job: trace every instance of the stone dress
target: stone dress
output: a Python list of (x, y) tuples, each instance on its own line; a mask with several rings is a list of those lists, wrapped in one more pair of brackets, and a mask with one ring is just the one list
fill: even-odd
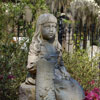
[[(35, 74), (37, 73), (36, 78), (36, 86), (34, 83), (33, 87), (34, 85), (36, 89), (36, 96), (37, 100), (83, 100), (84, 98), (84, 94), (83, 90), (77, 81), (70, 77), (69, 73), (66, 70), (64, 66), (62, 58), (59, 51), (57, 51), (57, 49), (51, 44), (47, 42), (45, 42), (45, 44), (44, 42), (42, 46), (41, 44), (41, 50), (39, 54), (38, 55), (37, 59), (33, 60), (30, 61), (36, 61), (35, 64), (37, 65), (36, 68), (37, 72)], [(30, 99), (29, 95), (27, 99), (22, 99), (20, 95), (20, 100), (35, 100), (35, 95), (31, 95), (30, 93), (32, 99)], [(24, 89), (22, 88), (21, 87), (20, 92)], [(33, 64), (32, 62), (29, 63)]]

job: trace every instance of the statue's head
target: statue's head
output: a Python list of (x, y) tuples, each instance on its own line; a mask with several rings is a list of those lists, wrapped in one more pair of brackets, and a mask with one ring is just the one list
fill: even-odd
[(56, 36), (57, 38), (56, 24), (57, 26), (57, 20), (55, 16), (51, 14), (48, 13), (40, 15), (37, 21), (36, 27), (36, 31), (34, 35), (35, 40), (37, 38), (49, 40), (53, 38), (53, 40)]
[(52, 22), (57, 24), (57, 20), (55, 16), (52, 14), (46, 13), (41, 15), (40, 15), (37, 21), (37, 25), (41, 25), (47, 23)]
[(57, 47), (57, 49), (61, 49), (61, 47), (58, 41), (58, 36), (56, 28), (57, 22), (57, 21), (56, 17), (52, 14), (47, 13), (45, 14), (40, 15), (37, 21), (36, 27), (36, 31), (35, 32), (32, 40), (32, 44), (35, 51), (36, 49), (36, 51), (41, 50), (37, 48), (40, 48), (40, 44), (42, 44), (42, 41), (43, 39), (48, 40), (52, 40), (53, 38), (53, 45)]

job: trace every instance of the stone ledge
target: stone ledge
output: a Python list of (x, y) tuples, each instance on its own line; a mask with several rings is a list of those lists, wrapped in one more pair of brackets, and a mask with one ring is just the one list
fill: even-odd
[(19, 92), (19, 100), (35, 100), (35, 85), (30, 85), (23, 83), (20, 85)]

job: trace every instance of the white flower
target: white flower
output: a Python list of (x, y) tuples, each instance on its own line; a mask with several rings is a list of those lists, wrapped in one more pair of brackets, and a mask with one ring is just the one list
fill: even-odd
[(100, 11), (98, 11), (98, 14), (100, 14)]
[(13, 5), (13, 7), (16, 7), (16, 5)]
[(8, 10), (7, 10), (4, 12), (8, 13)]

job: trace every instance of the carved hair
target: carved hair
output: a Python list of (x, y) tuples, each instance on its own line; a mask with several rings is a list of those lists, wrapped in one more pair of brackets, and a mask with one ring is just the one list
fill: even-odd
[[(55, 16), (51, 14), (47, 13), (45, 14), (40, 15), (37, 21), (36, 28), (36, 30), (32, 39), (32, 42), (30, 46), (30, 53), (34, 53), (35, 51), (35, 53), (40, 51), (40, 48), (42, 43), (41, 30), (41, 26), (45, 23), (52, 22), (57, 24), (57, 20)], [(57, 49), (57, 51), (60, 51), (61, 49), (61, 47), (58, 41), (58, 35), (56, 32), (55, 40), (54, 41), (54, 45)]]

